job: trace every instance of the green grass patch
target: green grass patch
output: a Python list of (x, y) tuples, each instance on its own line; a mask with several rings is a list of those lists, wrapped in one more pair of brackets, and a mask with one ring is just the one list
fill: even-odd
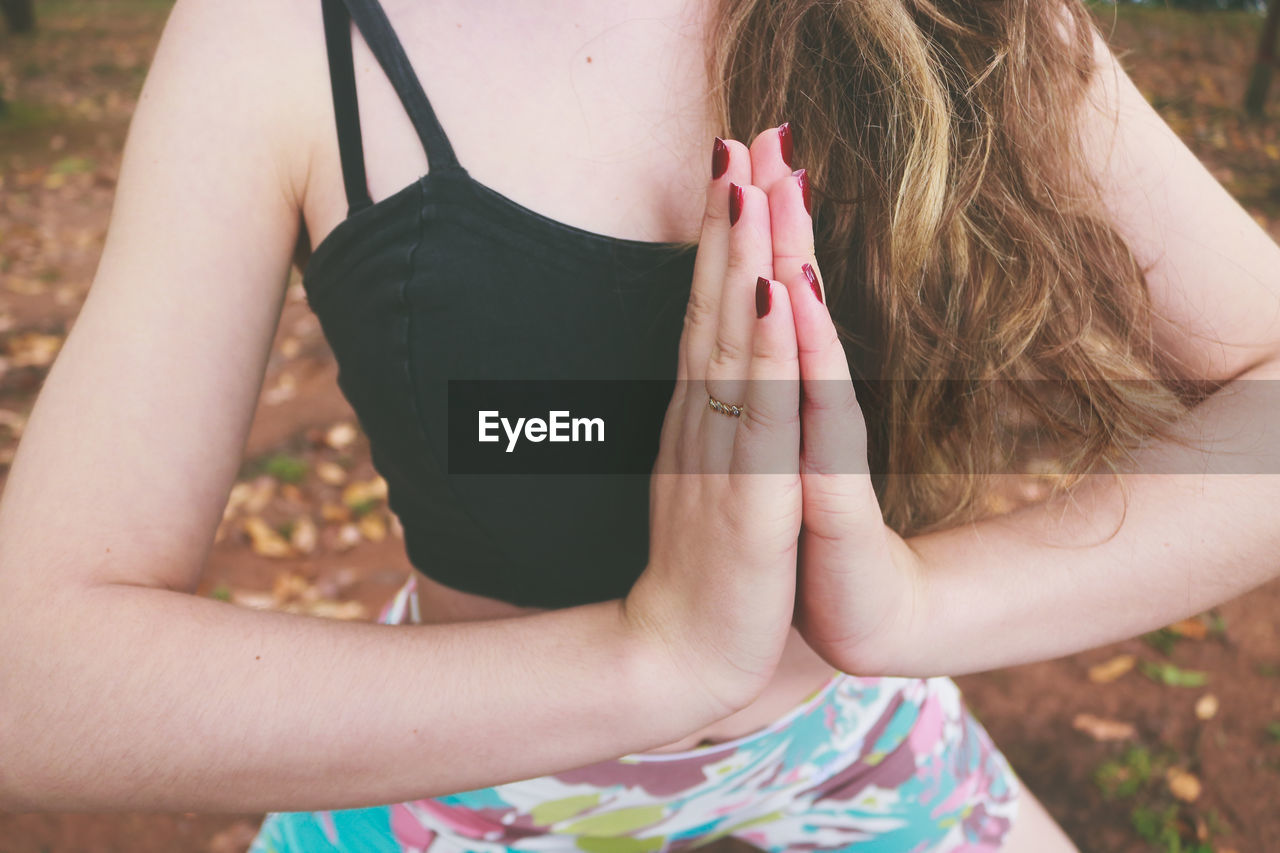
[(1139, 663), (1139, 670), (1145, 675), (1152, 680), (1170, 687), (1199, 687), (1205, 685), (1208, 681), (1208, 674), (1200, 671), (1182, 669), (1170, 663), (1144, 662)]
[(1141, 806), (1135, 807), (1131, 813), (1131, 823), (1136, 833), (1165, 853), (1215, 853), (1211, 844), (1194, 841), (1185, 841), (1182, 837), (1179, 816), (1179, 805), (1171, 804), (1166, 807), (1157, 809)]
[(6, 100), (4, 107), (0, 112), (0, 137), (9, 132), (19, 132), (34, 129), (38, 130), (47, 128), (64, 120), (64, 116), (57, 110), (48, 105), (17, 100)]
[(1214, 610), (1209, 612), (1209, 617), (1208, 628), (1211, 635), (1221, 638), (1225, 637), (1227, 630), (1227, 623), (1225, 618), (1218, 611)]
[(1105, 798), (1109, 800), (1132, 797), (1144, 788), (1154, 775), (1162, 773), (1169, 764), (1169, 758), (1165, 756), (1153, 756), (1150, 750), (1144, 746), (1130, 746), (1119, 757), (1106, 761), (1098, 767), (1094, 775), (1094, 781)]
[(309, 467), (306, 461), (297, 457), (288, 454), (278, 453), (265, 459), (262, 464), (262, 471), (283, 482), (296, 484), (302, 482), (306, 477)]
[[(1102, 763), (1094, 773), (1094, 780), (1106, 801), (1128, 800), (1130, 823), (1135, 833), (1158, 850), (1168, 853), (1214, 853), (1212, 839), (1230, 831), (1214, 810), (1202, 815), (1203, 822), (1197, 821), (1195, 812), (1191, 806), (1173, 800), (1165, 784), (1169, 769), (1183, 764), (1176, 752), (1165, 748), (1155, 751), (1143, 745), (1130, 745), (1119, 755)], [(1206, 842), (1197, 839), (1197, 825), (1202, 825), (1208, 836)]]
[(1180, 637), (1166, 628), (1162, 628), (1156, 631), (1148, 633), (1142, 636), (1142, 640), (1150, 646), (1165, 655), (1171, 654)]

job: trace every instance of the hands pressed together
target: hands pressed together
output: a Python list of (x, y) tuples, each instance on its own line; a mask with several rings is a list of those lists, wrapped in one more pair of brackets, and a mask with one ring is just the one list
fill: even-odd
[(848, 672), (875, 665), (884, 633), (900, 630), (912, 613), (920, 573), (912, 552), (885, 524), (868, 474), (865, 421), (856, 399), (845, 354), (826, 306), (816, 258), (806, 172), (793, 169), (791, 131), (786, 124), (759, 134), (750, 145), (717, 139), (679, 360), (677, 386), (665, 418), (651, 489), (650, 561), (625, 601), (627, 618), (653, 635), (717, 718), (754, 700), (771, 678), (792, 625), (834, 667)]

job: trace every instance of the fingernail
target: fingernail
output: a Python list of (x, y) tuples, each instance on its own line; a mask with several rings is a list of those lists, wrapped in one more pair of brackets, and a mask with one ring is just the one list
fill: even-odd
[(793, 149), (793, 142), (792, 133), (788, 122), (784, 122), (778, 129), (778, 136), (781, 152), (781, 157), (788, 167), (792, 165)]
[(712, 168), (712, 180), (717, 179), (723, 175), (727, 169), (729, 161), (729, 151), (722, 138), (716, 137), (713, 145)]
[(758, 277), (756, 287), (756, 292), (755, 296), (757, 317), (762, 318), (768, 313), (771, 307), (771, 294), (770, 281), (762, 277)]
[(809, 185), (807, 179), (807, 170), (802, 168), (792, 173), (797, 180), (802, 193), (802, 197), (806, 212), (811, 214), (811, 206)]
[(731, 227), (737, 222), (741, 214), (744, 200), (744, 192), (742, 187), (734, 183), (730, 182), (729, 187), (729, 215)]
[(811, 264), (805, 263), (802, 267), (803, 274), (808, 282), (813, 293), (819, 303), (824, 303), (821, 287), (815, 271)]

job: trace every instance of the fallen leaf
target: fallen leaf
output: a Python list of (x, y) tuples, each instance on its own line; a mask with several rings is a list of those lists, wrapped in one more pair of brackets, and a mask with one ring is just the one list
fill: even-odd
[(350, 511), (346, 506), (329, 502), (324, 502), (321, 506), (320, 511), (321, 517), (325, 522), (332, 523), (343, 523), (350, 520)]
[(283, 558), (293, 556), (293, 550), (289, 543), (274, 529), (258, 516), (249, 516), (244, 519), (243, 528), (250, 537), (253, 551), (262, 556), (273, 558)]
[(1174, 797), (1185, 802), (1193, 802), (1201, 795), (1202, 785), (1199, 779), (1189, 772), (1176, 767), (1171, 767), (1166, 773), (1166, 781), (1170, 791)]
[(357, 438), (357, 429), (348, 422), (341, 422), (329, 428), (325, 435), (325, 441), (332, 449), (341, 450), (350, 445)]
[(276, 603), (280, 604), (295, 598), (302, 597), (311, 585), (307, 579), (293, 572), (282, 572), (276, 576), (273, 582), (272, 595)]
[(275, 495), (279, 484), (276, 479), (269, 475), (261, 475), (251, 482), (251, 491), (243, 506), (246, 513), (253, 515), (260, 513), (269, 503)]
[(1136, 736), (1136, 731), (1133, 725), (1125, 722), (1101, 718), (1089, 713), (1076, 714), (1072, 724), (1074, 729), (1084, 732), (1097, 741), (1110, 741), (1131, 739)]
[(296, 381), (291, 373), (283, 372), (278, 378), (273, 386), (263, 393), (263, 402), (267, 405), (277, 405), (294, 398), (297, 392)]
[(1203, 721), (1211, 720), (1217, 713), (1219, 709), (1219, 701), (1214, 694), (1204, 694), (1196, 703), (1194, 708), (1196, 717)]
[(1168, 626), (1168, 630), (1177, 635), (1186, 638), (1196, 640), (1204, 640), (1208, 633), (1208, 629), (1204, 622), (1197, 618), (1192, 618), (1179, 621)]
[(28, 332), (16, 336), (9, 340), (7, 347), (12, 367), (45, 367), (52, 363), (63, 342), (62, 337), (34, 332)]
[(1134, 666), (1137, 660), (1131, 655), (1121, 655), (1089, 668), (1088, 677), (1091, 682), (1101, 684), (1113, 682), (1129, 672)]
[(240, 508), (246, 504), (255, 489), (250, 483), (244, 482), (237, 482), (231, 489), (229, 493), (227, 502), (224, 508), (223, 517), (224, 520), (228, 519)]
[(345, 468), (338, 464), (330, 461), (321, 461), (315, 467), (315, 472), (319, 479), (327, 485), (336, 486), (342, 485), (346, 482), (348, 474)]
[(386, 525), (378, 515), (370, 513), (362, 516), (357, 523), (359, 529), (364, 538), (373, 542), (379, 542), (386, 538), (387, 533), (387, 529)]
[(355, 481), (351, 483), (343, 490), (342, 499), (344, 504), (354, 510), (358, 507), (378, 502), (385, 499), (387, 495), (387, 483), (381, 476), (376, 476), (368, 481)]
[(299, 553), (310, 554), (315, 550), (318, 542), (318, 530), (313, 520), (306, 514), (296, 519), (290, 535), (290, 543)]
[(341, 551), (347, 550), (359, 544), (362, 538), (359, 529), (355, 524), (348, 523), (343, 525), (338, 529), (335, 547)]
[(307, 612), (312, 615), (324, 618), (330, 618), (344, 620), (355, 620), (367, 618), (367, 611), (363, 604), (357, 601), (339, 602), (328, 600), (320, 600), (308, 607)]

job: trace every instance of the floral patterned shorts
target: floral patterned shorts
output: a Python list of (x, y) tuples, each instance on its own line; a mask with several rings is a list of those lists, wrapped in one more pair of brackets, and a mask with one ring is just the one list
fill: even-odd
[[(951, 679), (863, 678), (838, 673), (796, 708), (763, 729), (726, 742), (673, 753), (637, 753), (541, 777), (433, 798), (362, 809), (268, 814), (248, 853), (313, 853), (317, 851), (387, 851), (395, 853), (485, 853), (503, 851), (676, 851), (700, 846), (728, 835), (766, 851), (854, 851), (975, 853), (998, 850), (1016, 815), (1020, 786), (1010, 766), (966, 708)], [(416, 576), (412, 576), (378, 619), (387, 625), (417, 620)]]

